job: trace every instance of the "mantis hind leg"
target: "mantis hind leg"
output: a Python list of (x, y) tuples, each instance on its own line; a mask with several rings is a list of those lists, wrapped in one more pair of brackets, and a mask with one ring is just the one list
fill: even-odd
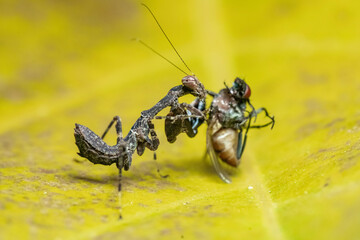
[(117, 135), (117, 143), (119, 143), (119, 142), (122, 138), (122, 125), (121, 120), (119, 116), (115, 116), (109, 124), (105, 131), (104, 132), (101, 138), (101, 139), (105, 139), (104, 138), (114, 123), (116, 122), (115, 127)]
[(121, 168), (117, 168), (119, 169), (118, 188), (118, 196), (119, 212), (119, 219), (122, 219), (122, 206), (121, 202), (122, 198), (122, 170)]

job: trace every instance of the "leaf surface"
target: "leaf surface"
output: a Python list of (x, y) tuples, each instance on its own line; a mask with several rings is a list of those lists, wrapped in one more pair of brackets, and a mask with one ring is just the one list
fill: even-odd
[[(143, 110), (148, 109), (164, 96), (170, 88), (181, 83), (182, 74), (158, 57), (129, 39), (139, 37), (183, 68), (180, 62), (159, 32), (149, 14), (139, 6), (127, 1), (80, 1), (75, 3), (34, 1), (27, 3), (17, 1), (1, 3), (0, 26), (0, 180), (0, 239), (112, 239), (121, 237), (127, 239), (354, 239), (359, 236), (360, 214), (360, 98), (359, 17), (357, 9), (360, 5), (355, 1), (331, 1), (293, 2), (276, 0), (244, 3), (237, 1), (192, 1), (177, 3), (152, 2), (148, 4), (187, 63), (209, 90), (217, 91), (223, 88), (223, 80), (230, 84), (236, 76), (244, 77), (252, 90), (251, 100), (255, 107), (266, 107), (276, 118), (275, 129), (251, 130), (241, 165), (232, 177), (233, 184), (224, 184), (217, 176), (208, 162), (204, 161), (206, 126), (202, 126), (198, 135), (193, 140), (181, 135), (173, 145), (166, 142), (162, 120), (154, 123), (161, 141), (157, 161), (162, 173), (171, 175), (166, 179), (159, 178), (151, 151), (147, 150), (142, 158), (135, 155), (131, 169), (124, 174), (122, 203), (124, 219), (118, 222), (117, 181), (117, 169), (113, 166), (98, 166), (77, 157), (73, 134), (74, 122), (84, 124), (100, 135), (115, 114), (122, 118), (124, 131), (127, 132)], [(116, 135), (113, 130), (105, 139), (110, 145), (115, 143)], [(265, 120), (259, 115), (257, 122)]]

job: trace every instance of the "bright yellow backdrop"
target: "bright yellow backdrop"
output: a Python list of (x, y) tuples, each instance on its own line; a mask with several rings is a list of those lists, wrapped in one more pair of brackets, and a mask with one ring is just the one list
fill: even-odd
[[(147, 1), (184, 59), (208, 89), (219, 91), (225, 80), (229, 85), (236, 76), (244, 77), (252, 89), (252, 103), (257, 107), (266, 106), (276, 117), (275, 129), (251, 130), (242, 164), (234, 176), (232, 185), (220, 181), (209, 164), (202, 159), (205, 149), (205, 125), (193, 140), (181, 135), (175, 144), (166, 143), (162, 121), (155, 122), (161, 142), (158, 152), (158, 162), (163, 173), (171, 175), (169, 179), (161, 179), (156, 173), (156, 166), (149, 151), (142, 157), (134, 156), (133, 166), (125, 174), (123, 184), (123, 220), (118, 222), (116, 195), (117, 171), (116, 167), (96, 166), (87, 161), (82, 163), (75, 162), (77, 148), (74, 143), (73, 128), (75, 122), (84, 124), (100, 135), (114, 115), (121, 115), (126, 133), (143, 110), (148, 109), (164, 96), (171, 87), (179, 84), (183, 74), (143, 47), (129, 39), (138, 37), (183, 67), (145, 9), (137, 1), (2, 1), (0, 3), (0, 239), (11, 239), (178, 239), (356, 239), (360, 234), (360, 96), (360, 18), (358, 1), (275, 1)], [(115, 134), (111, 133), (106, 139), (112, 145), (115, 141)]]

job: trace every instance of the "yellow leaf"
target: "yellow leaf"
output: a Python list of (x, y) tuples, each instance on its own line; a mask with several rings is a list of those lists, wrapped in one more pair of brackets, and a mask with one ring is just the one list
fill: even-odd
[[(210, 1), (152, 2), (148, 4), (187, 63), (208, 89), (219, 91), (225, 80), (229, 85), (236, 76), (245, 78), (252, 90), (251, 100), (255, 107), (266, 107), (276, 118), (275, 129), (251, 130), (241, 164), (232, 178), (233, 184), (223, 184), (208, 162), (204, 161), (206, 125), (202, 126), (198, 135), (193, 140), (181, 135), (173, 145), (166, 142), (162, 120), (157, 120), (155, 126), (161, 141), (157, 161), (162, 173), (171, 175), (166, 179), (159, 178), (151, 151), (147, 150), (142, 158), (135, 155), (131, 169), (124, 173), (122, 203), (124, 220), (118, 221), (117, 184), (117, 167), (94, 165), (77, 157), (73, 134), (74, 123), (81, 123), (100, 135), (115, 114), (122, 118), (124, 131), (127, 132), (143, 110), (148, 109), (164, 96), (170, 88), (181, 83), (182, 73), (131, 39), (137, 36), (184, 69), (180, 62), (145, 9), (127, 0), (119, 1), (65, 1), (2, 2), (0, 9), (0, 239), (182, 239), (357, 239), (360, 233), (360, 151), (360, 57), (360, 20), (357, 1), (266, 1), (254, 2), (232, 1)], [(110, 144), (115, 144), (116, 136), (113, 131), (105, 139)]]

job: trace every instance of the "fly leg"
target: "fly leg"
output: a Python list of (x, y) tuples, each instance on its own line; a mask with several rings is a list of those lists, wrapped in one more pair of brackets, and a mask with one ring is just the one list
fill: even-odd
[(266, 117), (270, 118), (271, 121), (265, 124), (261, 125), (254, 125), (249, 128), (261, 128), (271, 125), (271, 129), (273, 128), (275, 123), (275, 119), (274, 116), (271, 117), (268, 112), (266, 108), (260, 108), (256, 110), (251, 112), (250, 115), (250, 117), (255, 116), (257, 116), (259, 113), (264, 112), (266, 116)]
[[(189, 111), (192, 115), (195, 115), (203, 118), (204, 120), (205, 118), (205, 116), (202, 111), (205, 109), (205, 102), (203, 101), (198, 100), (198, 97), (192, 104), (182, 103), (181, 103), (179, 107), (183, 109), (185, 109)], [(196, 102), (199, 101), (198, 103)]]
[(249, 99), (247, 99), (247, 103), (248, 103), (252, 110), (250, 114), (254, 114), (253, 113), (255, 114), (254, 119), (254, 124), (256, 122), (257, 116), (257, 115), (259, 112), (258, 113), (252, 104), (251, 104)]
[(247, 134), (250, 127), (247, 127), (246, 132), (245, 130), (244, 138), (242, 132), (244, 130), (240, 129), (240, 132), (238, 134), (238, 138), (237, 153), (237, 157), (238, 163), (239, 165), (242, 155), (243, 155), (247, 140)]
[[(194, 137), (197, 133), (197, 129), (205, 120), (205, 116), (203, 112), (205, 110), (206, 106), (205, 100), (198, 98), (197, 98), (189, 105), (195, 108), (197, 112), (195, 115), (200, 117), (190, 118), (189, 120), (191, 123), (191, 129), (187, 129), (187, 131), (186, 131), (189, 137), (192, 137), (189, 135), (189, 131), (190, 132), (194, 133)], [(189, 116), (193, 114), (194, 113), (189, 110), (187, 110), (187, 112)], [(200, 114), (197, 114), (199, 113), (198, 110), (200, 110)]]
[(242, 137), (242, 133), (243, 129), (240, 128), (240, 130), (238, 134), (238, 139), (237, 152), (237, 156), (238, 164), (239, 164), (243, 153), (246, 145), (247, 140), (247, 136), (248, 132), (251, 127), (250, 125), (251, 123), (251, 115), (250, 118), (248, 122), (248, 124), (245, 131), (244, 137)]
[(245, 140), (243, 144), (243, 137), (242, 130), (241, 128), (238, 134), (238, 138), (237, 151), (237, 159), (239, 163), (243, 153), (245, 146), (246, 142)]
[[(251, 115), (250, 113), (248, 124), (245, 131), (244, 138), (242, 138), (242, 129), (240, 129), (240, 131), (238, 135), (237, 155), (237, 158), (240, 162), (240, 160), (245, 148), (247, 139), (247, 134), (250, 128), (260, 128), (265, 127), (271, 124), (272, 124), (271, 129), (273, 128), (275, 122), (274, 117), (271, 117), (268, 113), (266, 109), (267, 108), (260, 108), (256, 110), (251, 112)], [(254, 114), (255, 114), (255, 116), (261, 112), (264, 111), (267, 117), (271, 119), (271, 122), (268, 123), (263, 125), (255, 125), (251, 126), (251, 119)]]
[(182, 132), (185, 132), (188, 136), (192, 138), (196, 135), (198, 131), (197, 130), (200, 125), (205, 121), (205, 115), (203, 112), (205, 109), (205, 100), (198, 98), (196, 98), (191, 104), (183, 103), (181, 103), (179, 107), (181, 108), (183, 112), (186, 112), (187, 117), (181, 119), (182, 125)]
[(218, 94), (212, 91), (208, 90), (206, 90), (206, 93), (212, 97), (214, 97), (218, 95)]

